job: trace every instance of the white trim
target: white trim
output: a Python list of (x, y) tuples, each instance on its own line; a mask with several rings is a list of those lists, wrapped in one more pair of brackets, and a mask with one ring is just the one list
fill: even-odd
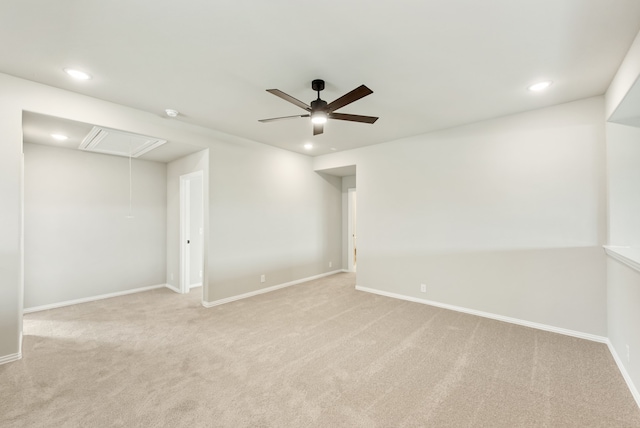
[(340, 272), (347, 273), (352, 273), (350, 270), (346, 269), (341, 269)]
[(428, 305), (487, 318), (510, 323), (551, 332), (579, 338), (602, 343), (608, 343), (608, 338), (601, 336), (591, 334), (533, 322), (476, 310), (466, 308), (414, 297), (402, 295), (356, 285), (356, 290), (367, 292), (384, 296)]
[(250, 292), (210, 302), (202, 301), (202, 305), (206, 308), (209, 308), (220, 305), (266, 293), (291, 286), (328, 276), (342, 272), (342, 270), (337, 270), (329, 272), (285, 283)]
[(625, 264), (635, 270), (640, 272), (640, 248), (636, 247), (608, 246), (604, 246), (605, 252), (611, 257)]
[(200, 287), (204, 284), (201, 282), (193, 284), (192, 283), (189, 287), (189, 291), (190, 290), (194, 288)]
[[(20, 271), (19, 275), (19, 290), (18, 309), (24, 309), (24, 244), (25, 215), (24, 200), (25, 189), (24, 166), (24, 147), (22, 150), (20, 178), (20, 249), (20, 263), (19, 267)], [(23, 319), (23, 311), (19, 314), (19, 333), (18, 354), (22, 353), (24, 324)]]
[[(80, 150), (123, 156), (130, 154), (131, 157), (136, 158), (149, 151), (166, 143), (168, 141), (152, 137), (118, 130), (104, 127), (94, 126), (87, 136), (84, 138), (79, 147)], [(102, 140), (110, 134), (128, 139), (144, 140), (144, 142), (138, 146), (134, 152), (130, 153), (123, 153), (122, 151), (108, 148), (100, 147)]]
[(21, 352), (19, 353), (11, 354), (4, 356), (0, 357), (0, 365), (16, 361), (21, 359), (22, 358), (22, 354)]
[(189, 271), (190, 266), (189, 261), (189, 245), (185, 244), (189, 237), (189, 205), (190, 181), (192, 173), (179, 177), (180, 189), (180, 211), (179, 215), (180, 229), (180, 245), (179, 249), (180, 253), (180, 262), (179, 293), (185, 293), (188, 291)]
[(357, 246), (357, 188), (347, 188), (347, 195), (348, 205), (347, 212), (347, 268), (349, 272), (355, 272), (357, 268), (357, 259), (354, 265), (354, 256)]
[(639, 408), (640, 406), (640, 393), (634, 384), (624, 365), (619, 357), (615, 348), (608, 338), (606, 343), (618, 367), (632, 395), (635, 400)]
[(176, 293), (181, 294), (182, 294), (181, 290), (175, 287), (174, 286), (167, 283), (166, 285), (165, 283), (165, 287)]
[(150, 286), (127, 290), (106, 294), (61, 302), (29, 308), (24, 308), (23, 313), (30, 313), (47, 310), (83, 303), (127, 295), (167, 287), (167, 284), (156, 285)]

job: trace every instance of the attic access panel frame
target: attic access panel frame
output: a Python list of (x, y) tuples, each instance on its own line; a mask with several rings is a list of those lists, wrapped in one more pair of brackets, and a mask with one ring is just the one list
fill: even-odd
[(168, 142), (162, 139), (99, 126), (94, 126), (81, 143), (78, 148), (81, 150), (105, 154), (136, 158)]

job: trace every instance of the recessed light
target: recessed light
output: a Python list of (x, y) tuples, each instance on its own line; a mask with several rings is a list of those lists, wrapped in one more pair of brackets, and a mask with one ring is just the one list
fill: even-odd
[(330, 150), (332, 151), (336, 151), (337, 149), (333, 147), (331, 147)]
[(91, 75), (85, 72), (78, 70), (69, 68), (65, 68), (64, 71), (70, 76), (76, 79), (81, 80), (87, 80), (91, 79)]
[(548, 88), (552, 83), (552, 81), (542, 81), (529, 86), (528, 90), (536, 92), (541, 91)]
[(68, 136), (62, 134), (54, 133), (55, 134), (51, 134), (51, 137), (58, 141), (64, 141), (68, 139)]
[(306, 143), (304, 146), (305, 149), (307, 150), (311, 150), (313, 148), (313, 144), (311, 143)]
[(165, 109), (165, 111), (166, 115), (173, 118), (173, 117), (177, 117), (179, 114), (179, 112), (177, 110), (173, 109)]

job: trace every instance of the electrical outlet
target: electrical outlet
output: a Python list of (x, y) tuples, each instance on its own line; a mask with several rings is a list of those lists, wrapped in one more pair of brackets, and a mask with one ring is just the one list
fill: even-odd
[(199, 277), (202, 278), (203, 278), (203, 272), (201, 269), (199, 272)]
[(421, 285), (420, 283), (420, 291), (424, 293), (426, 293), (426, 284), (422, 283)]
[(330, 260), (329, 264), (329, 268), (333, 267), (332, 266), (332, 262)]
[(261, 283), (264, 283), (266, 280), (266, 275), (262, 274), (264, 275), (261, 275), (260, 280)]
[(626, 344), (626, 355), (627, 361), (629, 364), (630, 360), (630, 348), (629, 344)]

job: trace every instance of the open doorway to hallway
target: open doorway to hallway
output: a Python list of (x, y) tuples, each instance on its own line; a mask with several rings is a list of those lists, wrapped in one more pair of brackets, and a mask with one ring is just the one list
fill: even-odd
[(203, 286), (204, 264), (203, 256), (204, 240), (203, 222), (204, 216), (203, 171), (198, 171), (180, 176), (180, 234), (181, 238), (180, 255), (181, 266), (180, 289), (181, 293), (188, 293), (192, 288)]
[(342, 253), (341, 270), (344, 272), (356, 272), (357, 266), (357, 236), (356, 179), (357, 165), (347, 165), (317, 170), (315, 171), (341, 178), (342, 206), (342, 224), (341, 239)]

